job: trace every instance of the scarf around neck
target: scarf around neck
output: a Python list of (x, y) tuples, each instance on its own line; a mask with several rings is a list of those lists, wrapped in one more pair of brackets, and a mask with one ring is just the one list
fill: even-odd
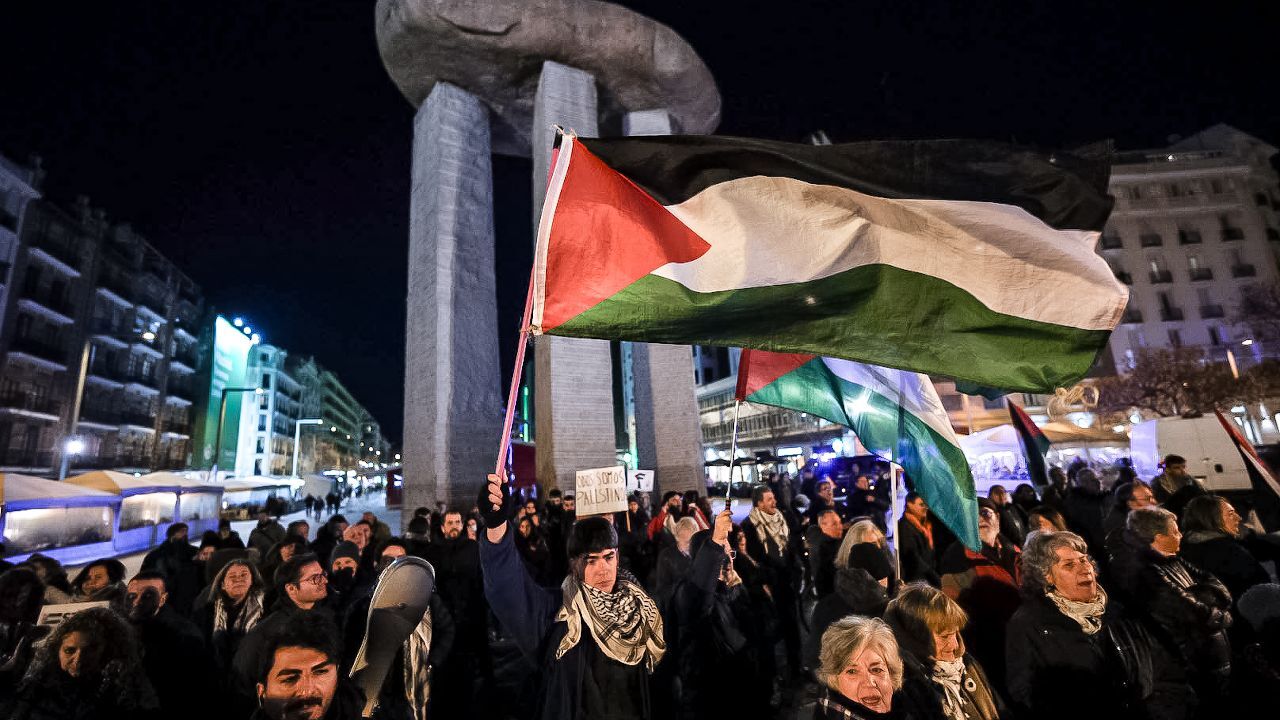
[(761, 543), (765, 545), (766, 549), (770, 538), (782, 553), (786, 550), (789, 537), (789, 528), (782, 513), (777, 511), (770, 515), (763, 512), (757, 507), (753, 507), (748, 516), (755, 528)]
[(666, 650), (661, 616), (655, 603), (635, 581), (619, 573), (612, 593), (605, 593), (581, 582), (571, 575), (562, 584), (564, 602), (555, 619), (566, 623), (567, 629), (556, 651), (556, 660), (561, 658), (580, 641), (584, 623), (599, 648), (606, 656), (625, 665), (634, 666), (644, 661), (648, 672), (652, 672)]
[(242, 635), (255, 627), (261, 619), (263, 614), (263, 592), (259, 590), (251, 590), (233, 619), (229, 622), (228, 604), (222, 592), (216, 593), (212, 631), (214, 633), (230, 630)]
[(908, 514), (904, 514), (904, 517), (919, 530), (925, 537), (930, 548), (934, 548), (934, 543), (932, 531), (932, 523), (927, 518), (923, 522), (915, 516)]
[(1047, 597), (1053, 602), (1060, 612), (1078, 623), (1084, 632), (1089, 635), (1095, 634), (1102, 628), (1102, 619), (1105, 612), (1108, 598), (1104, 589), (1098, 585), (1098, 594), (1093, 601), (1080, 602), (1067, 599), (1054, 590), (1047, 593)]
[(933, 660), (932, 679), (933, 683), (943, 690), (943, 710), (945, 715), (952, 720), (965, 720), (964, 704), (965, 664), (963, 658), (950, 661)]

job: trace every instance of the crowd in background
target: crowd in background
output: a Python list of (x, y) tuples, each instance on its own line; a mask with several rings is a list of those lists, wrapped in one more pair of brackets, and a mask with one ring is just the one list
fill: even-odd
[[(314, 528), (305, 519), (282, 525), (266, 511), (244, 540), (228, 524), (195, 539), (177, 522), (131, 578), (117, 559), (94, 560), (71, 575), (55, 559), (37, 555), (0, 573), (0, 716), (8, 718), (355, 718), (367, 701), (347, 678), (364, 639), (366, 617), (380, 570), (403, 555), (423, 557), (434, 567), (437, 591), (419, 631), (398, 648), (374, 717), (398, 719), (489, 717), (643, 718), (902, 717), (960, 720), (1131, 715), (1154, 718), (1209, 717), (1272, 703), (1280, 690), (1280, 588), (1272, 577), (1280, 550), (1248, 511), (1208, 492), (1186, 473), (1184, 460), (1172, 455), (1149, 487), (1122, 467), (1109, 488), (1090, 467), (1053, 468), (1046, 486), (993, 487), (978, 503), (979, 549), (965, 548), (912, 491), (899, 518), (890, 518), (885, 471), (874, 468), (838, 483), (807, 468), (798, 476), (770, 475), (752, 490), (750, 512), (736, 525), (722, 503), (697, 492), (632, 495), (625, 513), (578, 520), (573, 495), (554, 490), (536, 499), (491, 482), (470, 509), (419, 508), (399, 535), (369, 511), (353, 522), (337, 512)], [(97, 602), (49, 630), (35, 624), (42, 605)], [(307, 516), (337, 507), (323, 500), (309, 506)]]

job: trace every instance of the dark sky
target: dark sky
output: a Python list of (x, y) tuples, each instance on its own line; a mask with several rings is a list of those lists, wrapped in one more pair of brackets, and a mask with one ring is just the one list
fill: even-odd
[[(11, 0), (0, 11), (0, 151), (17, 160), (40, 153), (48, 171), (45, 194), (62, 203), (84, 193), (116, 220), (129, 222), (197, 279), (218, 309), (250, 318), (268, 341), (316, 358), (338, 373), (394, 439), (400, 435), (411, 108), (387, 79), (376, 52), (371, 0), (248, 0), (82, 3)], [(982, 137), (1058, 147), (1111, 137), (1123, 148), (1147, 147), (1222, 121), (1275, 143), (1280, 141), (1280, 102), (1275, 91), (1275, 32), (1250, 3), (982, 2), (655, 0), (623, 3), (674, 27), (701, 53), (719, 82), (725, 105), (720, 133), (797, 140), (815, 128), (825, 129), (835, 141), (895, 137)], [(529, 263), (529, 164), (501, 158), (495, 163), (499, 237), (500, 310), (505, 338), (514, 331)]]

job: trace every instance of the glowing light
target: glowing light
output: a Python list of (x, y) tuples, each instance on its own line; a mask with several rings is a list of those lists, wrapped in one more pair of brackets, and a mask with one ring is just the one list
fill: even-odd
[(244, 322), (242, 318), (237, 317), (233, 319), (233, 324), (236, 328), (240, 328), (244, 326)]
[(1116, 425), (1111, 429), (1116, 433), (1120, 433), (1124, 431), (1124, 425)]
[(401, 459), (401, 455), (399, 454), (397, 454), (394, 456), (396, 461)]
[(154, 341), (156, 337), (155, 333), (151, 331), (146, 331), (141, 334), (142, 339), (148, 342)]
[(1254, 340), (1252, 339), (1246, 339), (1241, 342), (1242, 347), (1243, 346), (1250, 346), (1254, 344)]
[(831, 446), (834, 453), (838, 454), (842, 453), (844, 445), (841, 439), (837, 438), (831, 441)]
[(251, 336), (251, 341), (254, 345), (261, 343), (261, 336), (256, 333)]
[(65, 446), (66, 452), (72, 455), (77, 455), (81, 453), (85, 450), (85, 443), (79, 439), (71, 439), (67, 441)]
[(252, 329), (251, 327), (246, 325), (242, 329), (243, 333), (248, 336), (253, 334), (252, 333)]

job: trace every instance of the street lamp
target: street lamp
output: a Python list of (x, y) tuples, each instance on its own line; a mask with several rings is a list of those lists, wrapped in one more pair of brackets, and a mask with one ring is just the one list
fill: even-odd
[(211, 479), (216, 481), (218, 476), (219, 464), (221, 451), (223, 430), (227, 403), (229, 394), (234, 392), (245, 393), (251, 392), (260, 395), (264, 392), (261, 387), (247, 387), (245, 388), (223, 388), (221, 392), (219, 415), (215, 444), (215, 452), (211, 472)]
[(303, 425), (321, 425), (324, 421), (320, 418), (298, 419), (295, 424), (295, 432), (292, 477), (298, 477), (298, 470), (300, 447), (300, 430)]

